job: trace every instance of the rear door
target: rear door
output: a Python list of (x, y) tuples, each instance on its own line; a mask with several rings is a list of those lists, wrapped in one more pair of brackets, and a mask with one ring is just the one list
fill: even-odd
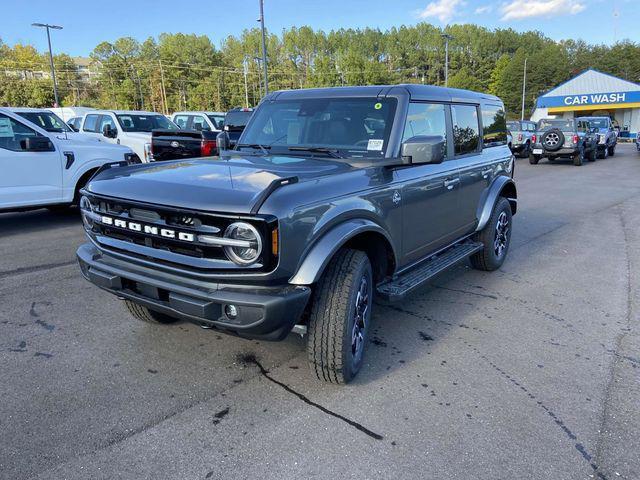
[(61, 152), (57, 151), (37, 152), (23, 150), (25, 140), (30, 137), (44, 136), (18, 120), (0, 113), (0, 208), (6, 208), (62, 202), (62, 169)]
[(403, 137), (403, 141), (417, 135), (438, 135), (445, 139), (445, 160), (440, 164), (417, 165), (397, 169), (397, 175), (402, 184), (401, 199), (403, 207), (403, 232), (402, 239), (403, 263), (411, 263), (448, 244), (458, 235), (460, 229), (457, 200), (460, 183), (458, 168), (451, 155), (452, 150), (447, 139), (451, 138), (448, 124), (449, 108), (446, 104), (413, 102), (409, 106)]

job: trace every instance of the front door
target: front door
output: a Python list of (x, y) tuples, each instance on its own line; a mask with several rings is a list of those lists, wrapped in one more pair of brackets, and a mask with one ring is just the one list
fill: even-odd
[(447, 105), (435, 103), (410, 103), (402, 141), (418, 135), (440, 136), (445, 140), (444, 147), (445, 160), (441, 163), (410, 166), (398, 169), (398, 179), (402, 182), (401, 197), (403, 208), (403, 234), (402, 238), (403, 264), (409, 264), (445, 246), (458, 235), (461, 226), (458, 211), (458, 196), (460, 185), (459, 170), (448, 154), (447, 136)]
[(0, 114), (0, 208), (7, 208), (56, 203), (62, 201), (62, 170), (61, 153), (57, 151), (27, 151), (23, 149), (25, 139), (42, 135), (14, 118)]

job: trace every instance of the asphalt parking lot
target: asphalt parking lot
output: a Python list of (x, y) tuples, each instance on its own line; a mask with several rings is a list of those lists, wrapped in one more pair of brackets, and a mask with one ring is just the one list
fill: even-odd
[[(317, 382), (308, 369), (304, 342), (294, 334), (282, 343), (247, 341), (188, 324), (153, 326), (133, 320), (118, 300), (82, 279), (74, 259), (75, 248), (84, 240), (78, 217), (39, 211), (0, 215), (0, 478), (72, 479), (349, 478), (527, 479), (640, 478), (640, 166), (640, 156), (632, 145), (619, 145), (615, 157), (575, 167), (569, 161), (532, 165), (520, 158), (515, 169), (520, 201), (509, 258), (500, 271), (486, 274), (461, 265), (397, 306), (377, 306), (366, 366), (354, 383), (342, 388)], [(253, 353), (259, 363), (242, 361)]]

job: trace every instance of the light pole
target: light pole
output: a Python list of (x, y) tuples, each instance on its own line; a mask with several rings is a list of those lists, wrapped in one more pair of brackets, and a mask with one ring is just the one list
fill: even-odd
[(449, 41), (454, 38), (449, 34), (445, 33), (444, 33), (440, 35), (445, 39), (445, 87), (449, 86), (448, 85), (448, 74), (449, 54)]
[(521, 120), (524, 120), (525, 101), (526, 87), (527, 62), (527, 58), (525, 58), (524, 63), (523, 81), (522, 92), (522, 103), (521, 116)]
[(264, 0), (259, 0), (260, 6), (260, 16), (259, 21), (261, 25), (262, 47), (262, 59), (264, 80), (265, 96), (268, 94), (268, 86), (267, 63), (267, 55), (265, 34), (264, 15)]
[(248, 63), (246, 57), (243, 62), (244, 81), (245, 95), (245, 105), (248, 109), (249, 106), (248, 87), (248, 82), (247, 78), (248, 74)]
[(37, 27), (46, 28), (48, 44), (50, 60), (50, 66), (52, 75), (54, 90), (54, 95), (56, 107), (60, 107), (60, 104), (58, 94), (57, 83), (55, 74), (55, 70), (53, 57), (50, 36), (50, 29), (60, 30), (64, 27), (60, 26), (40, 23), (33, 23), (32, 26)]

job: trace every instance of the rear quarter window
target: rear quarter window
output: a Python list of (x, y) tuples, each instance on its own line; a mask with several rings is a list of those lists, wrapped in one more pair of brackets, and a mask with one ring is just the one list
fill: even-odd
[(483, 145), (485, 148), (503, 145), (507, 144), (507, 128), (505, 112), (503, 106), (493, 105), (484, 105), (482, 109), (483, 135)]
[(454, 138), (454, 150), (456, 156), (461, 155), (478, 152), (480, 131), (479, 127), (478, 108), (474, 105), (451, 104), (451, 108)]

